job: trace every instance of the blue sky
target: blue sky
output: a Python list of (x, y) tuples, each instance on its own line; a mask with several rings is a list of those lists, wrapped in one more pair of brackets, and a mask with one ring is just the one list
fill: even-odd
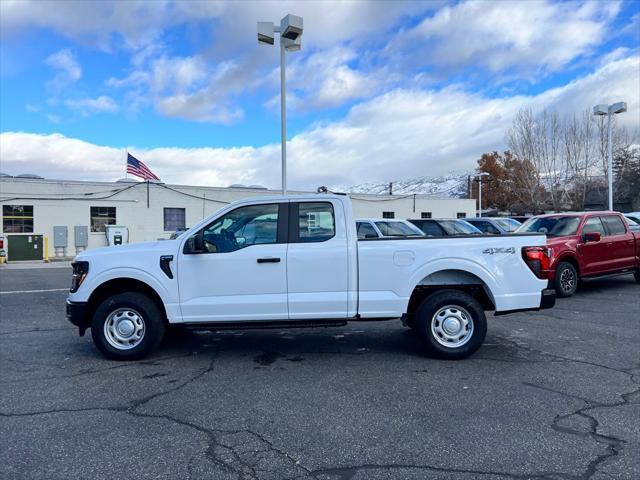
[(8, 1), (0, 3), (0, 150), (1, 170), (13, 174), (33, 171), (49, 177), (112, 180), (122, 176), (124, 148), (128, 148), (168, 182), (219, 185), (242, 183), (278, 184), (279, 138), (278, 48), (256, 45), (256, 21), (277, 20), (289, 12), (304, 16), (305, 28), (302, 51), (287, 55), (289, 156), (291, 184), (300, 188), (391, 180), (473, 169), (475, 160), (485, 151), (504, 148), (504, 135), (519, 108), (564, 108), (563, 113), (580, 113), (594, 104), (625, 99), (630, 109), (620, 121), (632, 130), (640, 127), (640, 1), (572, 2), (530, 1), (440, 2), (309, 2), (35, 1)]

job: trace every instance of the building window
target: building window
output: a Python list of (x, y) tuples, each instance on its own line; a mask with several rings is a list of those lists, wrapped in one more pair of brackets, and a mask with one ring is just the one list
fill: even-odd
[(116, 225), (116, 207), (90, 207), (90, 214), (91, 232), (106, 232), (106, 225)]
[(395, 213), (392, 211), (383, 211), (382, 216), (387, 219), (391, 219), (395, 218)]
[(25, 205), (3, 205), (2, 211), (3, 219), (3, 229), (4, 233), (34, 233), (33, 220), (33, 206)]
[(458, 219), (466, 218), (467, 215), (466, 212), (457, 212), (457, 214), (456, 214)]
[(164, 232), (174, 232), (180, 229), (184, 229), (186, 224), (185, 221), (185, 208), (164, 208)]
[(425, 219), (429, 219), (432, 218), (432, 212), (421, 212), (421, 218)]

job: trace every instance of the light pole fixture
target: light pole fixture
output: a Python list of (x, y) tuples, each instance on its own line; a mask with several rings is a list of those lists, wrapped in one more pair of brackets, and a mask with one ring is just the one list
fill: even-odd
[(281, 92), (281, 143), (282, 173), (282, 194), (286, 195), (287, 191), (286, 186), (286, 102), (285, 51), (293, 52), (301, 49), (301, 39), (303, 31), (303, 18), (295, 15), (287, 14), (280, 22), (280, 26), (275, 26), (273, 22), (257, 22), (257, 35), (258, 43), (272, 45), (275, 43), (275, 33), (280, 33), (280, 70)]
[(627, 106), (626, 102), (618, 102), (610, 105), (604, 104), (596, 105), (593, 109), (594, 115), (601, 116), (607, 115), (608, 142), (607, 154), (608, 172), (608, 208), (611, 212), (613, 209), (613, 184), (612, 159), (613, 155), (612, 136), (612, 124), (611, 119), (614, 114), (622, 113), (627, 111)]
[(482, 217), (482, 177), (485, 177), (491, 175), (487, 172), (482, 172), (480, 173), (475, 175), (479, 184), (479, 196), (478, 213), (478, 217)]

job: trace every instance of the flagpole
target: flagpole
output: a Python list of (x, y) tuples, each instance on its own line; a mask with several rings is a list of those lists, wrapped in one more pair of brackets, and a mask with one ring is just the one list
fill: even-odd
[(125, 150), (125, 178), (128, 178), (128, 167), (127, 169), (128, 161), (128, 153), (126, 147)]

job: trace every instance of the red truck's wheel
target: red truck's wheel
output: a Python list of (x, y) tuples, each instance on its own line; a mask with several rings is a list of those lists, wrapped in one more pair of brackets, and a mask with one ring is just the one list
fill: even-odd
[(470, 295), (464, 292), (456, 290), (439, 290), (423, 300), (416, 313), (416, 331), (423, 341), (426, 352), (432, 356), (445, 359), (463, 359), (474, 353), (482, 344), (486, 335), (487, 325), (484, 310), (478, 301)]
[(137, 360), (143, 358), (158, 346), (164, 334), (165, 327), (160, 310), (153, 300), (143, 294), (131, 292), (113, 295), (102, 301), (95, 311), (92, 321), (91, 328), (92, 337), (95, 345), (106, 357), (115, 360)]
[(634, 277), (637, 283), (640, 283), (640, 269), (639, 269), (634, 272)]
[(555, 283), (555, 288), (556, 292), (559, 297), (570, 297), (575, 293), (578, 285), (578, 274), (576, 268), (571, 263), (565, 262), (560, 262), (556, 270)]

